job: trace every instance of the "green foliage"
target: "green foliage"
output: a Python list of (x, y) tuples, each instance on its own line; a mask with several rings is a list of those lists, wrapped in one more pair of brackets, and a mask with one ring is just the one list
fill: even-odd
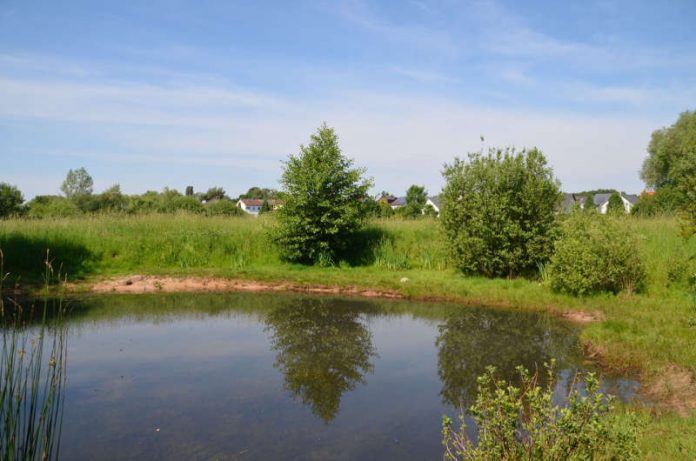
[(615, 192), (609, 197), (607, 208), (607, 213), (611, 215), (620, 215), (625, 213), (625, 209), (624, 206), (623, 201), (619, 193)]
[(696, 165), (696, 111), (686, 111), (681, 114), (676, 122), (669, 127), (654, 131), (648, 147), (648, 156), (645, 160), (641, 172), (641, 177), (648, 185), (658, 189), (666, 184), (672, 184), (678, 187), (687, 179), (693, 176)]
[(398, 209), (398, 213), (403, 216), (409, 218), (417, 218), (422, 217), (427, 200), (427, 192), (424, 186), (411, 185), (407, 191), (406, 198), (406, 204), (402, 207)]
[(92, 194), (93, 180), (84, 167), (74, 170), (70, 169), (67, 174), (66, 178), (63, 182), (60, 188), (67, 198), (71, 199), (89, 195)]
[(597, 212), (597, 208), (594, 202), (595, 195), (593, 193), (589, 193), (586, 197), (584, 206), (583, 210), (586, 212), (591, 213)]
[(118, 184), (116, 184), (101, 193), (90, 197), (87, 203), (87, 211), (105, 213), (123, 213), (128, 212), (129, 201), (127, 196), (123, 195)]
[(214, 201), (205, 205), (205, 213), (210, 216), (243, 216), (247, 215), (231, 200), (226, 198), (220, 200)]
[(449, 461), (468, 460), (566, 460), (608, 459), (619, 460), (639, 459), (640, 453), (637, 442), (640, 426), (638, 418), (630, 414), (621, 418), (612, 413), (614, 399), (599, 392), (599, 381), (593, 373), (585, 375), (583, 392), (575, 385), (570, 389), (566, 405), (562, 407), (554, 403), (554, 376), (552, 363), (547, 367), (548, 383), (543, 387), (538, 384), (538, 374), (532, 376), (523, 366), (517, 368), (522, 385), (518, 387), (496, 378), (494, 366), (489, 368), (478, 380), (478, 394), (475, 404), (469, 408), (477, 426), (478, 438), (476, 446), (465, 432), (464, 414), (460, 414), (460, 427), (458, 431), (454, 430), (451, 418), (443, 416), (443, 444), (445, 448), (444, 458)]
[(0, 185), (0, 218), (2, 218), (18, 214), (22, 211), (22, 206), (24, 199), (22, 194), (17, 187), (3, 182)]
[(190, 186), (190, 185), (186, 187), (185, 191), (185, 195), (188, 196), (193, 196), (194, 194), (194, 190), (193, 186)]
[(674, 186), (677, 193), (681, 195), (682, 212), (685, 219), (683, 230), (685, 237), (696, 232), (696, 111), (687, 111), (682, 113), (672, 126), (654, 131), (648, 148), (649, 156), (645, 159), (641, 173), (641, 177), (648, 186), (652, 186), (658, 191), (668, 185)]
[(254, 186), (249, 188), (247, 192), (239, 196), (239, 199), (269, 199), (278, 198), (279, 192), (273, 189), (269, 188), (265, 188)]
[[(211, 187), (200, 197), (207, 202), (214, 200), (221, 200), (226, 198), (226, 194), (225, 190), (221, 187)], [(187, 196), (190, 194), (186, 194)]]
[(371, 182), (363, 177), (364, 169), (352, 168), (353, 162), (342, 154), (334, 130), (323, 124), (311, 138), (309, 146), (301, 146), (300, 155), (291, 155), (285, 164), (281, 182), (284, 188), (284, 204), (278, 211), (278, 225), (274, 234), (274, 238), (285, 260), (310, 264), (318, 263), (330, 265), (336, 263), (353, 235), (362, 227), (366, 216), (365, 201)]
[(268, 213), (272, 211), (272, 209), (267, 199), (264, 199), (261, 206), (259, 210), (259, 214), (261, 214)]
[(642, 290), (647, 275), (640, 254), (638, 242), (635, 235), (622, 229), (617, 220), (606, 216), (575, 213), (564, 222), (562, 235), (556, 246), (556, 251), (552, 258), (550, 270), (551, 286), (557, 291), (574, 295), (587, 295), (604, 291), (616, 293), (623, 290), (630, 292)]
[(450, 165), (446, 165), (443, 174), (446, 181), (442, 196), (441, 222), (456, 266), (466, 273), (479, 273), (489, 277), (496, 276), (510, 276), (533, 271), (550, 258), (556, 233), (555, 210), (560, 198), (560, 186), (542, 153), (536, 149), (519, 152), (509, 149), (491, 149), (487, 155), (480, 153), (469, 154), (468, 162), (458, 158)]
[(28, 216), (34, 218), (57, 217), (70, 217), (79, 214), (81, 211), (73, 201), (61, 196), (53, 196), (41, 195), (33, 198), (26, 206)]
[[(2, 249), (0, 252), (0, 447), (0, 459), (10, 461), (59, 460), (59, 453), (67, 363), (67, 327), (62, 321), (64, 308), (59, 300), (54, 303), (44, 298), (43, 306), (22, 306), (3, 297), (2, 288), (5, 277)], [(47, 285), (53, 277), (53, 270), (47, 252), (46, 255), (45, 281)], [(33, 322), (39, 324), (30, 329), (26, 325)]]
[(642, 194), (638, 203), (632, 209), (632, 214), (643, 217), (665, 215), (671, 215), (675, 214), (686, 205), (684, 194), (674, 186), (669, 184), (665, 184), (652, 194), (646, 193)]

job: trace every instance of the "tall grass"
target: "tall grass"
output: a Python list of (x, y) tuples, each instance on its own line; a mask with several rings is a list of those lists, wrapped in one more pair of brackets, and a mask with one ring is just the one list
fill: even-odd
[[(62, 305), (54, 306), (46, 299), (41, 312), (41, 324), (33, 328), (24, 325), (24, 319), (33, 315), (33, 308), (27, 313), (20, 304), (8, 298), (7, 305), (2, 297), (2, 284), (5, 278), (2, 250), (0, 251), (0, 326), (2, 337), (2, 346), (0, 350), (0, 460), (5, 461), (51, 460), (58, 458), (61, 434), (66, 363), (66, 333), (61, 321)], [(57, 318), (49, 325), (49, 307), (55, 307)], [(52, 273), (52, 267), (47, 257), (46, 262), (46, 278), (47, 284)]]

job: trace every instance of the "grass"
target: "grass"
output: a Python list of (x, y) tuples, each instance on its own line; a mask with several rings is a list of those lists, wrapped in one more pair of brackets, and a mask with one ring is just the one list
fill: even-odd
[[(51, 249), (53, 264), (85, 284), (108, 277), (133, 274), (219, 276), (271, 282), (282, 281), (300, 285), (332, 286), (395, 291), (409, 298), (436, 299), (517, 309), (554, 311), (581, 310), (601, 313), (604, 320), (590, 324), (583, 329), (582, 338), (591, 353), (607, 367), (623, 370), (639, 370), (646, 383), (655, 383), (654, 395), (664, 402), (673, 402), (685, 412), (696, 405), (695, 383), (682, 383), (686, 388), (670, 387), (669, 372), (696, 375), (696, 329), (693, 325), (694, 309), (688, 283), (696, 270), (696, 238), (685, 242), (679, 235), (679, 223), (670, 217), (644, 219), (627, 217), (622, 223), (626, 231), (641, 236), (641, 251), (647, 270), (647, 283), (644, 293), (632, 295), (621, 294), (576, 298), (553, 293), (541, 277), (537, 280), (464, 277), (451, 268), (435, 220), (404, 221), (382, 220), (372, 222), (354, 244), (356, 257), (335, 267), (321, 268), (281, 263), (277, 252), (266, 236), (267, 229), (273, 225), (273, 217), (255, 219), (243, 218), (205, 217), (182, 214), (125, 217), (105, 216), (36, 220), (5, 220), (0, 227), (0, 247), (4, 251), (6, 267), (13, 268), (7, 284), (35, 283), (35, 274), (40, 274), (47, 248)], [(652, 418), (641, 444), (647, 458), (680, 458), (684, 452), (695, 454), (696, 415), (679, 416), (657, 404), (650, 412), (663, 415), (658, 419)]]

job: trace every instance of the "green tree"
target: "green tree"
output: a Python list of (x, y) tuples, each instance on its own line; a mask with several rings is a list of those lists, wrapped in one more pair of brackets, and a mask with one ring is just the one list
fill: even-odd
[(93, 180), (84, 167), (74, 170), (70, 169), (67, 174), (66, 178), (63, 182), (60, 188), (67, 198), (71, 199), (91, 195), (93, 186)]
[[(202, 195), (202, 199), (208, 202), (212, 200), (221, 200), (226, 197), (226, 191), (221, 187), (211, 187)], [(189, 196), (188, 192), (186, 195)]]
[(589, 193), (586, 197), (586, 198), (583, 210), (586, 212), (590, 212), (592, 213), (598, 211), (594, 202), (595, 196), (593, 193)]
[(267, 199), (264, 199), (262, 203), (262, 205), (259, 211), (259, 214), (263, 214), (268, 213), (272, 211), (272, 209)]
[(654, 187), (658, 193), (665, 186), (673, 186), (681, 197), (677, 200), (686, 219), (684, 230), (686, 236), (693, 234), (696, 230), (696, 111), (686, 111), (681, 114), (676, 122), (669, 127), (654, 131), (648, 147), (648, 157), (644, 160), (641, 177), (649, 187)]
[(648, 148), (648, 156), (644, 161), (640, 176), (648, 186), (658, 189), (666, 184), (680, 185), (692, 175), (696, 165), (696, 111), (686, 111), (681, 114), (676, 122), (669, 127), (660, 129), (653, 132)]
[(542, 153), (536, 149), (518, 152), (508, 149), (490, 149), (489, 154), (477, 153), (469, 154), (467, 161), (458, 158), (451, 164), (445, 166), (443, 173), (446, 183), (441, 196), (442, 202), (441, 221), (450, 249), (452, 258), (457, 267), (466, 273), (478, 273), (488, 276), (512, 276), (522, 273), (534, 271), (551, 257), (557, 229), (555, 218), (555, 209), (561, 197), (560, 186)]
[(239, 199), (271, 199), (275, 198), (280, 194), (276, 190), (269, 188), (265, 188), (254, 186), (249, 188), (247, 192), (239, 196)]
[(424, 186), (411, 185), (407, 191), (406, 198), (406, 204), (398, 210), (404, 217), (413, 218), (417, 218), (422, 216), (427, 200), (427, 192)]
[(194, 194), (194, 190), (193, 186), (190, 186), (190, 185), (186, 187), (185, 191), (185, 195), (188, 196), (193, 196)]
[(619, 193), (615, 192), (609, 197), (607, 208), (607, 213), (613, 215), (620, 215), (625, 213), (625, 209), (624, 206), (623, 201)]
[(7, 217), (21, 212), (24, 199), (22, 194), (16, 186), (2, 182), (0, 185), (0, 218)]
[(352, 237), (361, 229), (367, 216), (365, 198), (372, 182), (364, 177), (365, 169), (353, 168), (353, 161), (342, 154), (335, 131), (324, 124), (311, 137), (309, 145), (301, 146), (299, 155), (291, 155), (284, 165), (281, 183), (284, 189), (284, 204), (278, 211), (278, 224), (274, 237), (284, 259), (292, 262), (331, 264), (336, 262)]

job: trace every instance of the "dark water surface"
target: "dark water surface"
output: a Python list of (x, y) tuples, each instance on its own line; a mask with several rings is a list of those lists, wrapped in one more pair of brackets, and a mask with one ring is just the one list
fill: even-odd
[[(476, 378), (492, 363), (505, 378), (513, 378), (516, 364), (533, 369), (554, 358), (558, 360), (558, 395), (561, 399), (574, 372), (588, 368), (581, 360), (576, 328), (545, 315), (436, 304), (330, 298), (284, 294), (111, 295), (72, 302), (68, 325), (67, 376), (60, 456), (62, 460), (442, 460), (441, 431), (442, 414), (455, 415), (461, 401), (466, 407), (475, 399)], [(605, 377), (604, 388), (629, 398), (636, 389), (634, 381)]]

